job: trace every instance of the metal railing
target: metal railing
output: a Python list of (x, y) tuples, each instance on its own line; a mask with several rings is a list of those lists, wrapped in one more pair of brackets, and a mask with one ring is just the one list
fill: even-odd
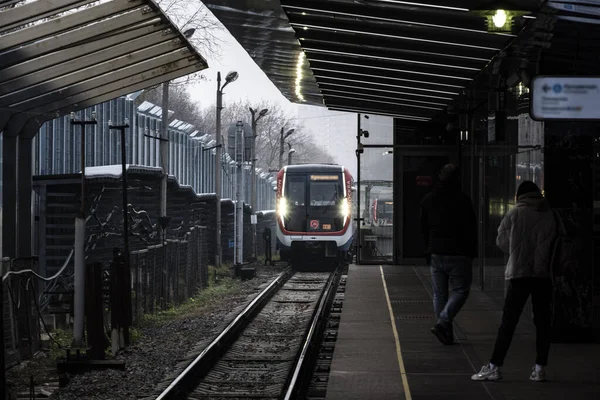
[(208, 286), (207, 232), (207, 228), (203, 226), (195, 226), (180, 240), (166, 240), (164, 244), (154, 245), (131, 253), (132, 299), (132, 313), (134, 325), (138, 323), (144, 314), (151, 314), (182, 303), (194, 296), (197, 291)]

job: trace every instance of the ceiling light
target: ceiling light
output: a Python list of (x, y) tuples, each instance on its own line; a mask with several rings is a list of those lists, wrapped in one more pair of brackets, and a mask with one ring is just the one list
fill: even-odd
[(505, 11), (503, 10), (497, 10), (495, 14), (491, 17), (493, 22), (494, 26), (498, 28), (502, 28), (506, 23), (507, 19), (507, 15)]
[(516, 17), (523, 17), (530, 12), (521, 10), (518, 4), (505, 0), (498, 0), (485, 4), (480, 8), (474, 7), (470, 12), (475, 15), (480, 16), (485, 18), (487, 30), (488, 33), (509, 33), (513, 34), (515, 29), (513, 25), (514, 19)]

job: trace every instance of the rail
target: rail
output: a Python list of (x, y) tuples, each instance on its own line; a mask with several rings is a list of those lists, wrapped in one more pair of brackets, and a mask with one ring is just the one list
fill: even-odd
[(233, 321), (225, 328), (221, 334), (202, 351), (186, 368), (155, 400), (160, 400), (181, 399), (188, 385), (206, 372), (211, 366), (211, 361), (217, 357), (218, 353), (226, 349), (231, 340), (243, 329), (247, 320), (251, 318), (256, 311), (266, 304), (271, 297), (289, 278), (292, 274), (292, 270), (288, 268), (269, 284), (259, 295), (255, 297)]
[(327, 305), (335, 292), (331, 289), (336, 287), (335, 283), (340, 274), (338, 270), (331, 274), (331, 275), (320, 299), (319, 305), (315, 311), (309, 330), (302, 347), (302, 350), (297, 360), (292, 373), (284, 399), (289, 400), (293, 398), (298, 392), (302, 383), (301, 377), (305, 370), (306, 364), (310, 364), (308, 361), (308, 357), (309, 349), (314, 345), (318, 335), (317, 334), (318, 327), (320, 322), (327, 312), (328, 308)]

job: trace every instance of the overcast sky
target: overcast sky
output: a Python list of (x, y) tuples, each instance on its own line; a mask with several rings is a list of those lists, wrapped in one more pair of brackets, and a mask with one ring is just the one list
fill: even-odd
[(193, 98), (199, 102), (203, 109), (216, 103), (216, 84), (217, 72), (221, 71), (223, 81), (229, 71), (236, 70), (239, 74), (238, 80), (229, 84), (225, 89), (223, 102), (225, 107), (227, 101), (233, 101), (247, 99), (254, 103), (258, 103), (263, 99), (268, 101), (275, 102), (291, 112), (295, 110), (295, 105), (287, 100), (252, 59), (245, 50), (224, 27), (218, 36), (222, 39), (221, 52), (218, 56), (210, 54), (203, 54), (208, 62), (209, 68), (203, 71), (207, 81), (196, 84), (190, 91)]
[[(203, 54), (208, 62), (209, 68), (203, 71), (207, 80), (196, 84), (189, 89), (192, 98), (198, 102), (202, 108), (207, 108), (216, 103), (216, 74), (220, 70), (223, 80), (229, 71), (236, 70), (239, 74), (239, 78), (224, 89), (223, 104), (226, 108), (228, 102), (247, 99), (253, 104), (257, 104), (262, 100), (278, 103), (293, 117), (299, 117), (307, 131), (315, 137), (315, 142), (326, 149), (334, 157), (335, 161), (348, 167), (356, 177), (356, 158), (355, 154), (356, 142), (356, 114), (330, 111), (325, 107), (298, 105), (287, 100), (225, 27), (218, 35), (222, 41), (220, 54), (216, 56), (212, 54)], [(366, 126), (371, 132), (372, 137), (377, 137), (377, 131), (388, 139), (383, 142), (391, 142), (392, 118), (386, 117), (371, 118), (371, 126)], [(325, 133), (325, 126), (329, 127)], [(365, 120), (366, 125), (370, 123)]]

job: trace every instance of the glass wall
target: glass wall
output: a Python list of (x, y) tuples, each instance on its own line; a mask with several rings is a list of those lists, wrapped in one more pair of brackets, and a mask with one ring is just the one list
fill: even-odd
[(360, 138), (360, 146), (363, 152), (359, 154), (359, 172), (358, 189), (359, 205), (358, 215), (361, 219), (358, 225), (358, 241), (360, 248), (358, 254), (361, 263), (392, 263), (394, 259), (394, 175), (393, 134), (393, 118), (374, 115), (359, 115), (360, 127), (362, 134)]
[(394, 183), (393, 176), (393, 147), (366, 147), (360, 159), (360, 180), (359, 185), (360, 207), (359, 214), (363, 221), (359, 224), (361, 249), (360, 253), (361, 261), (366, 263), (373, 262), (393, 262), (394, 242), (394, 206), (393, 187)]

